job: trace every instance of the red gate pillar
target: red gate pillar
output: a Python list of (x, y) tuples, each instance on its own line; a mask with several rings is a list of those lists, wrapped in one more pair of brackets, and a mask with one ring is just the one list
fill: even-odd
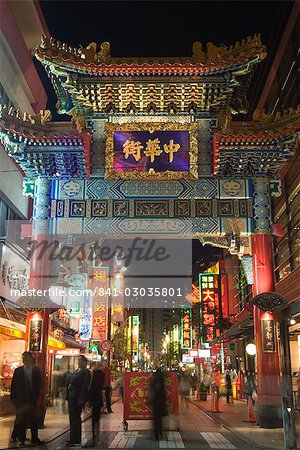
[(29, 289), (35, 293), (30, 300), (28, 307), (26, 326), (26, 349), (32, 351), (35, 357), (37, 365), (41, 368), (42, 380), (41, 390), (38, 402), (39, 414), (39, 428), (43, 427), (46, 409), (45, 400), (48, 386), (48, 341), (50, 322), (51, 320), (48, 302), (49, 298), (49, 290), (51, 282), (50, 277), (51, 266), (49, 258), (49, 249), (42, 251), (43, 242), (50, 243), (49, 228), (50, 209), (51, 199), (51, 180), (44, 178), (38, 178), (35, 183), (32, 235), (32, 242), (36, 242), (31, 246)]
[[(256, 415), (259, 425), (263, 428), (274, 428), (282, 426), (281, 394), (280, 383), (280, 372), (278, 346), (278, 336), (275, 332), (275, 347), (274, 351), (267, 351), (264, 346), (263, 321), (273, 319), (275, 324), (277, 319), (275, 313), (261, 311), (257, 306), (253, 306), (254, 326), (256, 345), (257, 380), (258, 392), (258, 406)], [(253, 296), (266, 292), (274, 292), (275, 284), (272, 248), (272, 240), (270, 220), (270, 207), (269, 180), (265, 178), (257, 178), (254, 180), (254, 205), (255, 233), (252, 239), (253, 288)]]

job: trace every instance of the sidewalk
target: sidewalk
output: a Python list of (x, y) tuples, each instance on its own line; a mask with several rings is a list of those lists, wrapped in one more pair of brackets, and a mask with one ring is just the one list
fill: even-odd
[[(59, 436), (69, 431), (69, 417), (68, 413), (63, 413), (62, 408), (60, 407), (56, 409), (53, 407), (48, 407), (47, 410), (45, 420), (45, 427), (39, 430), (39, 438), (46, 443), (50, 442), (55, 439)], [(14, 423), (15, 417), (10, 415), (0, 419), (0, 449), (10, 448), (15, 448), (15, 444), (10, 442), (10, 438)], [(91, 416), (90, 415), (89, 411), (90, 410), (86, 409), (82, 416), (83, 421), (84, 420)], [(113, 397), (112, 404), (118, 401), (121, 397)], [(30, 438), (30, 430), (27, 430), (27, 437)], [(66, 439), (69, 438), (67, 434)]]
[[(253, 445), (269, 449), (275, 449), (284, 448), (283, 428), (269, 429), (264, 429), (259, 427), (254, 423), (246, 422), (247, 416), (247, 404), (245, 400), (236, 400), (232, 403), (226, 404), (226, 398), (222, 397), (221, 396), (219, 405), (220, 413), (211, 413), (211, 399), (209, 394), (207, 401), (195, 400), (195, 396), (186, 397), (189, 401), (212, 417), (231, 431), (247, 441)], [(298, 438), (297, 447), (300, 448), (300, 440), (299, 436), (300, 432), (300, 417), (299, 412), (297, 412), (296, 421), (296, 428), (299, 433)]]

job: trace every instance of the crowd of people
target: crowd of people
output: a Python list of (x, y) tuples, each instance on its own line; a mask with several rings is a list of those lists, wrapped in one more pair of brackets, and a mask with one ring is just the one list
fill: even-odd
[[(81, 438), (82, 424), (81, 417), (84, 407), (88, 403), (91, 409), (93, 447), (100, 432), (100, 419), (105, 405), (107, 414), (112, 413), (111, 398), (111, 372), (106, 361), (102, 362), (100, 367), (97, 363), (92, 363), (89, 370), (88, 361), (84, 355), (80, 355), (78, 359), (78, 367), (73, 374), (63, 374), (57, 365), (52, 374), (52, 392), (54, 399), (61, 398), (62, 393), (68, 405), (70, 432), (70, 438), (66, 443), (66, 447), (72, 447), (81, 444)], [(21, 446), (25, 445), (27, 428), (31, 429), (31, 443), (34, 445), (43, 443), (38, 436), (39, 421), (38, 416), (38, 401), (41, 394), (42, 380), (41, 370), (36, 364), (35, 358), (31, 352), (27, 351), (22, 354), (23, 365), (15, 370), (12, 380), (11, 389), (11, 400), (15, 407), (16, 416), (11, 437), (11, 441)], [(153, 436), (156, 441), (162, 438), (162, 419), (167, 414), (165, 385), (163, 372), (158, 368), (152, 375), (149, 387), (149, 401), (152, 405), (153, 415)], [(120, 382), (118, 386), (122, 392), (124, 383)], [(63, 401), (63, 409), (66, 413), (66, 408)]]
[[(88, 360), (83, 354), (78, 357), (78, 367), (73, 374), (63, 374), (57, 365), (52, 374), (52, 391), (54, 398), (63, 398), (63, 411), (66, 412), (65, 401), (68, 406), (70, 433), (70, 438), (65, 445), (70, 447), (81, 444), (81, 414), (88, 402), (91, 410), (93, 447), (100, 432), (100, 419), (105, 407), (108, 414), (113, 413), (111, 404), (112, 388), (111, 372), (106, 361), (99, 364), (94, 361), (88, 369)], [(38, 401), (41, 394), (41, 389), (43, 381), (41, 371), (37, 365), (32, 352), (25, 351), (22, 356), (23, 365), (15, 369), (11, 386), (11, 400), (15, 407), (16, 415), (11, 440), (21, 446), (25, 444), (27, 427), (31, 429), (31, 444), (41, 444), (38, 434)], [(152, 407), (154, 439), (159, 441), (162, 437), (163, 429), (162, 425), (163, 417), (167, 415), (167, 405), (164, 374), (161, 369), (157, 368), (152, 375), (149, 386), (149, 401)], [(243, 398), (251, 398), (254, 405), (257, 397), (257, 387), (254, 374), (250, 372), (243, 378)], [(204, 373), (201, 383), (207, 389), (212, 385), (212, 391), (221, 395), (221, 375), (217, 369), (213, 374)], [(179, 379), (179, 390), (182, 395), (190, 395), (190, 389), (199, 384), (196, 376), (192, 377), (188, 372), (183, 371)], [(223, 386), (225, 390), (224, 394), (228, 403), (232, 402), (234, 374), (233, 370), (226, 370)], [(122, 395), (123, 389), (122, 380), (118, 385)]]
[[(60, 397), (63, 393), (63, 406), (64, 412), (66, 411), (65, 400), (68, 405), (69, 420), (70, 428), (70, 437), (65, 446), (71, 446), (81, 444), (81, 414), (87, 402), (89, 402), (91, 409), (93, 437), (93, 441), (95, 441), (95, 437), (99, 432), (100, 418), (103, 411), (104, 404), (103, 397), (105, 397), (105, 402), (106, 410), (108, 414), (112, 413), (111, 400), (111, 372), (106, 362), (102, 362), (101, 367), (96, 363), (91, 364), (91, 370), (87, 368), (88, 364), (88, 360), (84, 355), (80, 355), (78, 359), (78, 369), (73, 373), (65, 376), (60, 372), (59, 367), (55, 367), (53, 374), (53, 384), (52, 389), (54, 398)], [(11, 387), (11, 400), (15, 407), (15, 412), (16, 416), (13, 429), (10, 440), (20, 446), (25, 445), (27, 428), (31, 428), (31, 443), (35, 445), (42, 443), (38, 436), (38, 401), (41, 393), (42, 381), (42, 376), (40, 368), (36, 364), (35, 358), (31, 352), (27, 351), (22, 354), (22, 359), (23, 365), (14, 370)]]

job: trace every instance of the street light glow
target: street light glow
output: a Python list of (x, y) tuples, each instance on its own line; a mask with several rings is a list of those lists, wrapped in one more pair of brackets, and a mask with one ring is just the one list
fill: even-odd
[(251, 343), (246, 346), (246, 351), (248, 355), (252, 356), (256, 355), (256, 345), (252, 343)]

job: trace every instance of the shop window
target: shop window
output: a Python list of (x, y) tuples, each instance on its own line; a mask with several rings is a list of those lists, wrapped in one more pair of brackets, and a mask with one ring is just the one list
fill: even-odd
[(240, 263), (237, 279), (238, 277), (238, 282), (236, 286), (236, 288), (238, 291), (238, 312), (242, 312), (244, 309), (247, 303), (251, 300), (252, 296), (252, 286), (247, 283), (247, 279), (242, 265)]

